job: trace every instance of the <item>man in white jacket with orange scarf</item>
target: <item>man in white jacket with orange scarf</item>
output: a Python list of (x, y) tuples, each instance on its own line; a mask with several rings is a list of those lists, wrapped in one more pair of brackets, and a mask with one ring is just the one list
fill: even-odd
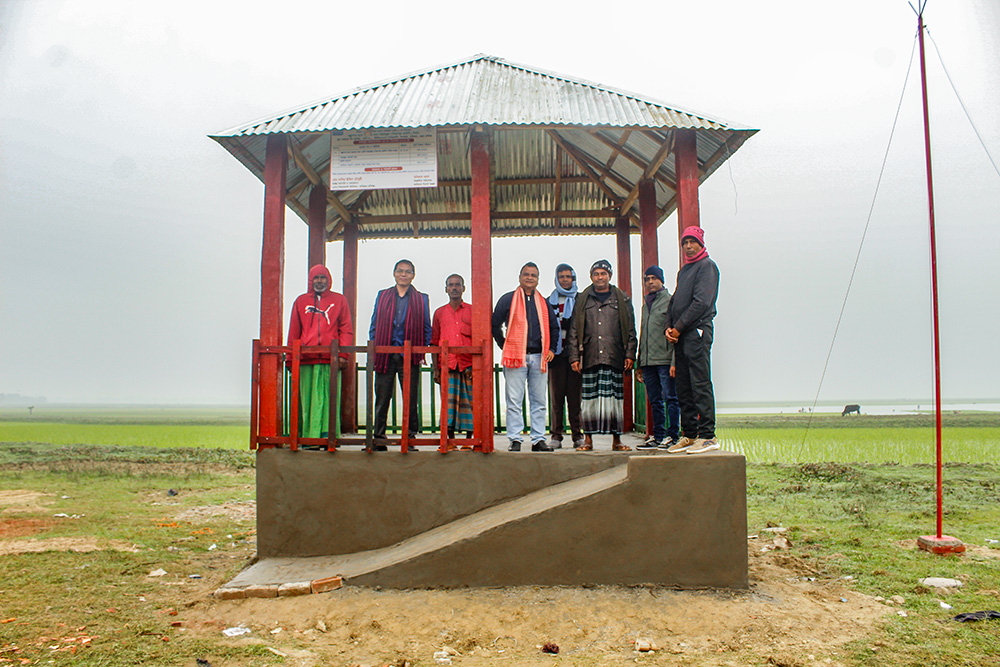
[(523, 438), (524, 421), (522, 411), (522, 404), (527, 386), (530, 420), (529, 435), (533, 451), (546, 452), (553, 450), (545, 443), (545, 428), (547, 397), (547, 366), (554, 356), (559, 334), (558, 317), (546, 300), (537, 290), (539, 272), (536, 264), (528, 262), (520, 269), (518, 289), (505, 294), (498, 300), (492, 316), (492, 332), (497, 345), (501, 348), (506, 390), (506, 420), (510, 451), (520, 451)]

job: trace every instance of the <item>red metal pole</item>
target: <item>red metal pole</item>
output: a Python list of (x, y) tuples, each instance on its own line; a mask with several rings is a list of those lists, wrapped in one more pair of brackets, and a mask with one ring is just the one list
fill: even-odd
[(490, 188), (490, 144), (488, 132), (480, 127), (471, 132), (470, 142), (471, 184), (471, 239), (472, 333), (473, 345), (482, 346), (481, 372), (474, 382), (473, 394), (474, 404), (474, 436), (481, 440), (483, 452), (493, 452), (493, 436), (494, 430), (492, 374), (493, 368), (493, 344), (491, 328), (492, 302), (492, 278)]
[[(618, 287), (628, 295), (632, 297), (630, 250), (630, 228), (629, 219), (625, 216), (621, 216), (616, 219), (617, 263)], [(631, 432), (634, 426), (633, 403), (633, 373), (629, 371), (624, 373), (623, 381), (624, 387), (623, 420), (623, 432)]]
[[(696, 131), (688, 129), (675, 130), (677, 134), (675, 146), (675, 168), (677, 180), (676, 194), (677, 198), (678, 226), (678, 241), (686, 226), (700, 226), (700, 216), (698, 195), (699, 175)], [(680, 261), (680, 248), (678, 243), (678, 257)]]
[(290, 389), (289, 412), (289, 435), (290, 451), (298, 451), (299, 429), (299, 421), (300, 409), (299, 405), (300, 397), (299, 393), (301, 350), (301, 339), (296, 339), (292, 341), (291, 351), (292, 359)]
[(326, 211), (327, 211), (326, 190), (322, 185), (315, 185), (310, 191), (308, 217), (308, 265), (307, 270), (313, 266), (319, 264), (325, 265), (326, 256), (325, 249), (326, 242), (325, 237)]
[(936, 455), (937, 513), (936, 534), (938, 538), (942, 537), (943, 524), (942, 423), (940, 378), (940, 354), (938, 297), (935, 226), (930, 133), (926, 73), (924, 50), (924, 29), (922, 21), (922, 13), (918, 13), (918, 33), (920, 56), (920, 65), (924, 127), (925, 154), (928, 198), (931, 267), (934, 375), (935, 410), (936, 416)]
[(412, 342), (408, 339), (404, 339), (403, 360), (404, 367), (403, 374), (403, 389), (402, 393), (403, 413), (403, 425), (401, 431), (401, 452), (406, 454), (409, 450), (409, 427), (411, 410), (415, 409), (413, 403), (416, 397), (412, 396), (410, 383), (414, 370), (411, 362), (412, 356)]
[[(358, 228), (355, 219), (345, 222), (343, 234), (344, 241), (343, 256), (343, 293), (348, 304), (354, 331), (351, 342), (352, 346), (357, 344), (357, 332), (360, 328), (357, 317), (358, 233)], [(341, 397), (341, 433), (357, 432), (357, 376), (356, 371), (357, 355), (352, 351), (348, 358), (348, 366), (342, 374)], [(367, 362), (370, 372), (374, 362), (372, 357)]]
[[(446, 454), (449, 450), (448, 431), (448, 405), (449, 397), (448, 384), (450, 380), (449, 375), (449, 345), (447, 339), (441, 342), (441, 350), (439, 354), (440, 382), (441, 405), (439, 422), (440, 428), (440, 440), (439, 451)], [(453, 436), (458, 437), (457, 431)]]
[[(265, 190), (262, 241), (260, 312), (260, 345), (265, 346), (282, 345), (283, 299), (284, 220), (288, 153), (286, 135), (274, 134), (267, 137), (264, 177)], [(280, 410), (279, 397), (281, 367), (277, 354), (263, 354), (261, 358), (260, 368), (259, 435), (264, 436), (277, 436)]]

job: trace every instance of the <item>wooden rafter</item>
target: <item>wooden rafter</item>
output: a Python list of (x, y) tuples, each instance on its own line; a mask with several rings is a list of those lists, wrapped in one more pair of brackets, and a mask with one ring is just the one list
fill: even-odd
[[(498, 187), (503, 187), (529, 185), (552, 185), (558, 182), (565, 183), (587, 183), (592, 180), (585, 176), (544, 176), (540, 177), (497, 179), (493, 181), (493, 186)], [(437, 187), (471, 187), (471, 180), (466, 179), (464, 180), (440, 180)], [(561, 159), (557, 152), (557, 162), (561, 164)]]
[[(646, 162), (623, 146), (618, 149), (622, 156), (640, 168), (645, 170)], [(617, 144), (597, 130), (589, 132), (593, 137), (613, 150), (615, 150)], [(654, 177), (670, 189), (675, 189), (676, 183), (660, 173), (656, 173)], [(667, 138), (656, 135), (657, 144), (661, 144)]]
[(547, 132), (561, 149), (574, 160), (589, 178), (616, 206), (620, 206), (620, 199), (603, 181), (588, 164), (583, 155), (578, 155), (576, 149), (572, 146), (560, 135), (554, 130), (548, 130)]
[(631, 133), (631, 130), (626, 128), (622, 133), (618, 141), (613, 143), (611, 154), (605, 165), (606, 171), (610, 172), (617, 158), (621, 153), (621, 151), (626, 144)]
[[(558, 219), (575, 218), (596, 219), (605, 218), (612, 219), (618, 216), (617, 207), (607, 209), (567, 210), (554, 211), (548, 210), (526, 211), (491, 211), (491, 216), (494, 220), (515, 219), (545, 219), (549, 218)], [(409, 214), (367, 215), (362, 214), (357, 217), (358, 222), (368, 225), (375, 224), (396, 224), (413, 222), (415, 217)], [(471, 213), (467, 211), (424, 213), (416, 217), (416, 222), (425, 223), (471, 220)]]
[(622, 213), (625, 214), (629, 211), (637, 199), (639, 194), (640, 183), (644, 180), (648, 179), (657, 172), (660, 166), (673, 149), (676, 140), (672, 132), (670, 137), (663, 142), (650, 162), (644, 169), (642, 177), (634, 186), (622, 204)]

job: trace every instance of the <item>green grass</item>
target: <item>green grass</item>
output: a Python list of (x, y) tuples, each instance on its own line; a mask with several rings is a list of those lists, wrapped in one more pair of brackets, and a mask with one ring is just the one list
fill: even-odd
[[(934, 463), (936, 459), (936, 439), (934, 414), (847, 417), (795, 415), (730, 415), (720, 417), (718, 435), (726, 448), (744, 454), (750, 462), (768, 463), (772, 462), (801, 463), (826, 461), (913, 464)], [(1000, 463), (1000, 413), (963, 413), (944, 415), (942, 437), (943, 461), (948, 462), (981, 463)]]
[(51, 422), (8, 422), (0, 422), (0, 442), (109, 445), (133, 447), (181, 447), (239, 449), (249, 449), (249, 427), (229, 425), (129, 424), (55, 423)]

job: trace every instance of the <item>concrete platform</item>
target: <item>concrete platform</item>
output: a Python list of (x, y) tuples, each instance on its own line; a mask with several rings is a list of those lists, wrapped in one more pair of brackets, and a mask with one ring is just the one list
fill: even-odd
[(226, 588), (269, 587), (341, 576), (347, 585), (377, 585), (402, 588), (520, 585), (657, 583), (682, 587), (747, 587), (745, 458), (722, 450), (698, 455), (610, 451), (610, 437), (605, 444), (600, 437), (594, 452), (507, 453), (504, 438), (495, 453), (453, 452), (443, 456), (436, 451), (367, 453), (346, 448), (335, 453), (273, 449), (259, 451), (257, 463), (259, 561), (236, 577)]

